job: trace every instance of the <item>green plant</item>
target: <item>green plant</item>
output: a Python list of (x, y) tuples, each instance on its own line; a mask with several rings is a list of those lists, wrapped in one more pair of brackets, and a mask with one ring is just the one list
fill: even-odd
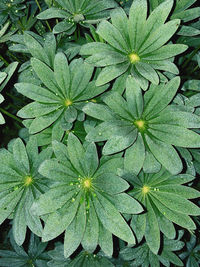
[(200, 38), (200, 8), (197, 0), (27, 0), (1, 0), (0, 6), (0, 91), (0, 266), (25, 266), (118, 267), (198, 266), (200, 213), (199, 201), (200, 193), (200, 92)]

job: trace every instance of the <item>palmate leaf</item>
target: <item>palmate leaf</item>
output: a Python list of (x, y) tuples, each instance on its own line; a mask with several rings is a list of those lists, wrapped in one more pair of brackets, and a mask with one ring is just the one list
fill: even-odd
[(51, 259), (50, 258), (46, 251), (45, 253), (44, 250), (46, 249), (47, 243), (41, 243), (38, 237), (33, 234), (34, 233), (31, 234), (28, 246), (28, 251), (26, 252), (22, 246), (18, 246), (13, 237), (13, 233), (11, 233), (10, 238), (10, 242), (13, 249), (14, 250), (0, 250), (0, 257), (1, 255), (0, 261), (0, 265), (3, 266), (7, 267), (22, 266), (29, 266), (33, 265), (37, 267), (43, 266), (47, 266), (47, 262)]
[(89, 43), (82, 46), (80, 54), (89, 56), (85, 61), (97, 67), (104, 67), (97, 78), (96, 85), (99, 86), (104, 84), (116, 78), (124, 73), (131, 74), (133, 78), (134, 82), (138, 83), (145, 91), (148, 86), (148, 80), (154, 84), (158, 84), (160, 79), (157, 70), (163, 70), (178, 74), (178, 70), (174, 64), (168, 60), (168, 64), (164, 64), (162, 60), (172, 59), (174, 56), (183, 52), (187, 49), (187, 46), (180, 44), (170, 44), (165, 45), (171, 38), (177, 30), (181, 20), (173, 20), (166, 23), (165, 22), (171, 10), (173, 4), (173, 0), (169, 0), (165, 1), (152, 12), (147, 19), (147, 0), (133, 0), (129, 13), (129, 19), (122, 8), (119, 8), (111, 12), (111, 23), (105, 20), (100, 23), (96, 31), (98, 34), (106, 43), (94, 42), (96, 43)]
[(90, 266), (97, 267), (101, 266), (110, 267), (114, 267), (109, 258), (108, 258), (100, 252), (97, 254), (92, 254), (87, 251), (84, 250), (82, 251), (72, 259), (68, 258), (67, 259), (64, 257), (63, 250), (63, 245), (59, 243), (57, 243), (54, 250), (49, 251), (48, 254), (49, 255), (51, 259), (48, 263), (48, 266), (51, 267), (55, 266), (60, 267), (68, 267), (66, 266), (75, 267), (85, 267)]
[[(49, 127), (59, 123), (63, 135), (64, 130), (69, 130), (73, 125), (72, 123), (77, 119), (81, 119), (77, 116), (81, 113), (81, 104), (85, 103), (85, 101), (99, 95), (107, 89), (108, 85), (100, 87), (96, 87), (94, 81), (90, 82), (93, 72), (93, 67), (83, 62), (82, 58), (72, 61), (69, 66), (66, 56), (60, 52), (53, 58), (54, 64), (54, 72), (50, 67), (40, 60), (36, 58), (32, 58), (31, 62), (34, 70), (44, 86), (43, 87), (28, 83), (17, 83), (15, 86), (18, 92), (35, 101), (29, 104), (17, 112), (19, 116), (25, 119), (33, 119), (29, 126), (29, 134), (35, 134)], [(65, 128), (69, 127), (69, 129)]]
[(38, 168), (42, 161), (51, 157), (52, 153), (52, 149), (50, 148), (45, 149), (40, 153), (38, 153), (36, 140), (32, 139), (29, 140), (26, 146), (24, 144), (18, 137), (13, 143), (11, 152), (5, 149), (0, 151), (1, 167), (0, 176), (0, 183), (1, 187), (0, 192), (0, 224), (12, 213), (13, 221), (13, 233), (15, 241), (18, 245), (22, 245), (25, 239), (27, 226), (31, 229), (32, 232), (40, 236), (42, 235), (42, 225), (39, 219), (35, 216), (29, 215), (28, 211), (34, 200), (37, 197), (43, 192), (45, 192), (48, 188), (47, 180), (38, 173)]
[(163, 168), (157, 174), (146, 174), (142, 172), (139, 174), (138, 178), (132, 176), (132, 184), (134, 185), (134, 189), (129, 193), (142, 203), (146, 207), (147, 213), (142, 217), (143, 223), (147, 226), (143, 227), (142, 236), (139, 232), (141, 221), (139, 218), (142, 215), (134, 215), (131, 224), (133, 230), (136, 226), (136, 236), (139, 235), (139, 241), (144, 234), (147, 243), (152, 252), (156, 254), (158, 253), (160, 246), (160, 231), (169, 238), (174, 238), (175, 234), (175, 231), (171, 222), (177, 224), (186, 229), (191, 230), (195, 229), (196, 227), (194, 223), (188, 215), (193, 215), (197, 216), (200, 212), (200, 208), (187, 199), (197, 198), (200, 196), (200, 192), (189, 187), (180, 184), (187, 182), (182, 181), (181, 175), (175, 177), (173, 176)]
[[(112, 249), (111, 236), (114, 234), (130, 244), (135, 242), (134, 236), (125, 220), (120, 213), (136, 214), (142, 212), (142, 207), (138, 202), (123, 192), (130, 186), (126, 181), (116, 174), (116, 166), (121, 167), (124, 165), (121, 157), (110, 157), (105, 161), (99, 163), (95, 145), (91, 143), (83, 147), (77, 137), (70, 133), (68, 139), (68, 147), (56, 141), (53, 142), (53, 147), (55, 154), (58, 159), (47, 160), (42, 163), (39, 169), (40, 173), (45, 177), (56, 182), (49, 191), (40, 196), (33, 204), (31, 210), (33, 214), (39, 216), (48, 215), (42, 236), (43, 240), (46, 241), (53, 239), (65, 231), (64, 252), (65, 257), (69, 257), (78, 247), (80, 243), (88, 251), (93, 252), (99, 243), (105, 253), (111, 255)], [(108, 242), (107, 246), (103, 240), (106, 232)], [(73, 239), (73, 246), (70, 244)], [(77, 229), (79, 229), (79, 234), (77, 234)], [(128, 202), (129, 206), (125, 207)]]
[(181, 249), (184, 245), (184, 244), (180, 239), (182, 238), (183, 232), (180, 231), (179, 234), (178, 239), (174, 240), (171, 240), (165, 237), (164, 238), (163, 243), (163, 247), (160, 253), (157, 255), (152, 252), (146, 243), (142, 244), (141, 242), (139, 246), (132, 248), (124, 247), (120, 252), (120, 257), (125, 261), (129, 262), (131, 267), (131, 265), (138, 266), (144, 266), (157, 267), (161, 266), (161, 264), (165, 266), (169, 266), (170, 264), (171, 263), (177, 266), (183, 266), (183, 262), (180, 259), (175, 253), (174, 251), (177, 251)]
[[(104, 121), (90, 131), (86, 137), (86, 140), (96, 142), (108, 140), (103, 149), (103, 154), (112, 154), (126, 149), (125, 158), (125, 169), (133, 171), (137, 174), (143, 166), (147, 170), (151, 172), (159, 171), (161, 164), (173, 174), (179, 173), (182, 169), (182, 163), (178, 154), (172, 145), (180, 147), (200, 147), (200, 136), (187, 128), (199, 128), (200, 122), (200, 117), (192, 113), (179, 111), (177, 112), (173, 109), (173, 105), (168, 105), (172, 100), (176, 93), (179, 86), (180, 81), (179, 77), (173, 78), (170, 82), (157, 85), (151, 85), (149, 89), (143, 96), (140, 88), (129, 75), (127, 79), (126, 86), (125, 99), (118, 92), (112, 92), (102, 99), (106, 103), (105, 110), (102, 105), (88, 103), (83, 109), (85, 113), (102, 121)], [(101, 117), (97, 114), (101, 111)]]
[(54, 28), (52, 32), (57, 33), (65, 32), (70, 35), (75, 31), (78, 24), (82, 26), (91, 24), (95, 24), (103, 19), (109, 18), (110, 14), (110, 11), (114, 8), (118, 6), (114, 0), (99, 0), (97, 1), (93, 0), (87, 1), (89, 0), (83, 0), (73, 1), (69, 0), (69, 2), (58, 0), (55, 1), (59, 4), (59, 7), (52, 7), (41, 12), (37, 17), (39, 19), (46, 19), (59, 18), (64, 20), (59, 22)]

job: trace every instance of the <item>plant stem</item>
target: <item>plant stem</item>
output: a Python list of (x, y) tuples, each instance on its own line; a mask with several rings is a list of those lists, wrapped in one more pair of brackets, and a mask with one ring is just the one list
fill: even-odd
[(21, 123), (22, 123), (22, 121), (14, 115), (10, 113), (2, 108), (0, 108), (0, 111), (11, 118)]
[(3, 56), (0, 55), (0, 59), (4, 62), (7, 67), (9, 64), (3, 57)]
[(7, 54), (17, 61), (18, 62), (22, 64), (22, 62), (14, 55), (13, 55), (8, 49)]
[[(38, 7), (40, 12), (42, 11), (41, 7), (38, 1), (39, 0), (35, 0), (36, 3)], [(47, 20), (45, 21), (47, 26), (52, 33), (52, 30)]]
[(192, 58), (193, 58), (200, 48), (200, 46), (196, 48), (191, 54), (187, 60), (183, 63), (182, 68), (185, 68), (188, 64)]

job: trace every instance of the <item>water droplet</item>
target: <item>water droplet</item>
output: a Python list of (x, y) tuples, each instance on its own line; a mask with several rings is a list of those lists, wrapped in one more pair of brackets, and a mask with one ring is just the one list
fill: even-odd
[(101, 132), (98, 133), (101, 137), (102, 133)]

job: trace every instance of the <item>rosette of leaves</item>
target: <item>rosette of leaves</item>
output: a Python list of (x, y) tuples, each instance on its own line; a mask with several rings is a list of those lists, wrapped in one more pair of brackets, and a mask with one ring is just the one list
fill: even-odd
[(112, 92), (103, 98), (106, 105), (92, 103), (88, 103), (83, 109), (85, 113), (102, 121), (99, 125), (90, 131), (85, 140), (97, 142), (108, 140), (103, 149), (103, 154), (107, 155), (115, 153), (126, 149), (125, 156), (125, 168), (132, 171), (137, 175), (142, 167), (148, 172), (155, 172), (159, 171), (161, 164), (173, 174), (179, 173), (182, 169), (182, 162), (173, 146), (194, 148), (200, 146), (200, 135), (187, 128), (199, 128), (200, 124), (200, 117), (192, 113), (178, 110), (174, 105), (168, 105), (176, 94), (180, 81), (179, 77), (175, 77), (171, 81), (157, 85), (151, 85), (149, 89), (143, 96), (140, 88), (129, 75), (126, 84), (125, 98), (117, 92)]
[(97, 267), (101, 266), (106, 267), (114, 267), (114, 265), (104, 256), (94, 254), (88, 253), (90, 252), (84, 251), (80, 252), (78, 256), (77, 256), (71, 260), (70, 258), (65, 259), (63, 252), (63, 245), (61, 244), (56, 244), (56, 246), (54, 250), (48, 252), (48, 254), (51, 258), (51, 261), (48, 262), (48, 266), (51, 267), (55, 267), (53, 266), (60, 267), (89, 267), (87, 266)]
[(133, 215), (132, 218), (131, 225), (136, 235), (138, 242), (140, 242), (144, 236), (150, 249), (154, 254), (158, 253), (160, 246), (160, 232), (162, 232), (166, 237), (171, 239), (175, 238), (176, 232), (173, 223), (174, 223), (190, 231), (196, 230), (196, 225), (189, 216), (190, 215), (196, 216), (200, 214), (200, 208), (187, 199), (199, 198), (200, 192), (188, 186), (184, 185), (195, 179), (195, 177), (188, 174), (180, 174), (176, 176), (171, 175), (171, 174), (163, 168), (157, 173), (155, 174), (147, 174), (141, 171), (137, 178), (137, 176), (131, 175), (131, 173), (124, 173), (124, 178), (126, 177), (133, 186), (135, 187), (128, 193), (142, 203), (146, 209), (146, 213), (139, 215)]
[(35, 101), (23, 107), (18, 113), (18, 116), (28, 120), (29, 124), (29, 133), (32, 134), (38, 133), (53, 124), (60, 124), (64, 130), (69, 130), (73, 127), (73, 122), (77, 119), (81, 121), (84, 120), (84, 114), (81, 110), (83, 105), (87, 101), (107, 90), (108, 86), (97, 87), (94, 81), (90, 81), (93, 74), (93, 67), (85, 62), (81, 59), (75, 59), (68, 66), (68, 61), (64, 54), (60, 52), (61, 53), (56, 54), (54, 62), (54, 71), (44, 63), (38, 59), (32, 58), (31, 62), (34, 70), (44, 85), (43, 87), (28, 83), (15, 83), (16, 91)]
[(85, 250), (92, 253), (98, 244), (105, 253), (107, 255), (111, 256), (113, 252), (112, 234), (131, 244), (135, 244), (135, 238), (128, 225), (120, 213), (135, 214), (142, 212), (143, 208), (136, 200), (123, 192), (129, 188), (129, 184), (123, 179), (116, 175), (116, 168), (124, 165), (120, 156), (112, 157), (104, 157), (99, 163), (96, 146), (92, 143), (82, 145), (76, 136), (70, 133), (68, 139), (68, 147), (55, 140), (52, 144), (56, 158), (51, 160), (47, 160), (42, 163), (39, 169), (40, 174), (53, 181), (56, 182), (49, 191), (40, 196), (34, 203), (31, 210), (35, 215), (40, 216), (47, 215), (42, 236), (42, 241), (48, 241), (58, 236), (65, 231), (64, 244), (64, 256), (67, 258), (76, 250), (81, 243)]
[(166, 44), (171, 38), (179, 27), (180, 20), (173, 20), (165, 23), (173, 4), (173, 0), (167, 0), (156, 8), (147, 19), (147, 0), (134, 0), (130, 9), (129, 16), (128, 19), (125, 11), (121, 8), (116, 9), (111, 12), (111, 22), (106, 21), (102, 21), (97, 28), (97, 32), (107, 43), (96, 42), (83, 45), (80, 52), (81, 55), (90, 55), (85, 61), (97, 67), (103, 67), (103, 68), (97, 79), (96, 84), (99, 86), (104, 84), (116, 78), (124, 73), (131, 74), (135, 82), (137, 82), (145, 91), (148, 87), (148, 81), (154, 84), (159, 84), (159, 71), (167, 71), (177, 75), (179, 72), (173, 61), (174, 56), (183, 52), (187, 49), (187, 45), (177, 44)]
[[(5, 72), (0, 72), (0, 84), (4, 81), (7, 75)], [(0, 125), (5, 123), (5, 121), (2, 114), (1, 113), (0, 111)], [(0, 104), (4, 101), (4, 97), (0, 94)]]
[(50, 258), (46, 252), (44, 252), (48, 243), (41, 243), (38, 237), (36, 236), (32, 233), (30, 239), (28, 247), (28, 251), (26, 252), (22, 246), (18, 246), (14, 239), (12, 235), (11, 234), (10, 241), (10, 242), (14, 251), (6, 250), (0, 250), (0, 266), (5, 267), (17, 267), (15, 266), (31, 267), (35, 266), (36, 267), (47, 267), (47, 263), (50, 259)]
[(73, 33), (76, 29), (77, 25), (86, 26), (97, 23), (103, 19), (109, 18), (110, 14), (110, 10), (118, 6), (116, 2), (113, 0), (71, 0), (67, 1), (61, 0), (56, 0), (58, 7), (52, 7), (44, 11), (37, 16), (38, 19), (48, 19), (57, 18), (64, 19), (55, 25), (53, 31), (55, 34), (63, 32), (67, 33), (69, 35)]
[(23, 3), (26, 1), (22, 0), (1, 0), (0, 5), (0, 23), (2, 23), (3, 24), (9, 17), (13, 22), (19, 19), (19, 17), (22, 17), (24, 13), (23, 12), (23, 11), (26, 7), (27, 6)]
[(22, 245), (25, 239), (27, 227), (34, 233), (40, 237), (42, 233), (42, 225), (39, 219), (30, 213), (30, 208), (35, 198), (48, 189), (48, 180), (41, 176), (38, 172), (38, 168), (42, 161), (51, 157), (52, 153), (52, 149), (50, 148), (45, 149), (41, 152), (39, 154), (36, 140), (34, 137), (28, 141), (26, 147), (19, 138), (13, 140), (9, 146), (9, 150), (3, 149), (0, 150), (0, 224), (7, 218), (13, 219), (13, 232), (14, 238), (18, 245)]
[[(163, 241), (163, 245), (161, 253), (157, 255), (152, 252), (149, 248), (147, 243), (140, 244), (139, 246), (133, 248), (127, 247), (121, 250), (120, 253), (120, 257), (121, 257), (125, 260), (130, 262), (130, 266), (140, 267), (157, 267), (164, 266), (169, 267), (170, 263), (175, 265), (173, 266), (183, 266), (183, 262), (180, 259), (174, 252), (175, 251), (181, 250), (184, 246), (184, 242), (180, 241), (181, 237), (182, 237), (183, 233), (179, 232), (179, 234), (178, 239), (174, 240), (164, 237)], [(192, 266), (194, 265), (189, 265)]]
[(180, 255), (179, 255), (182, 260), (186, 260), (186, 267), (198, 267), (200, 263), (200, 244), (198, 244), (196, 236), (193, 235), (192, 234), (190, 239), (186, 244), (187, 251), (182, 252)]

